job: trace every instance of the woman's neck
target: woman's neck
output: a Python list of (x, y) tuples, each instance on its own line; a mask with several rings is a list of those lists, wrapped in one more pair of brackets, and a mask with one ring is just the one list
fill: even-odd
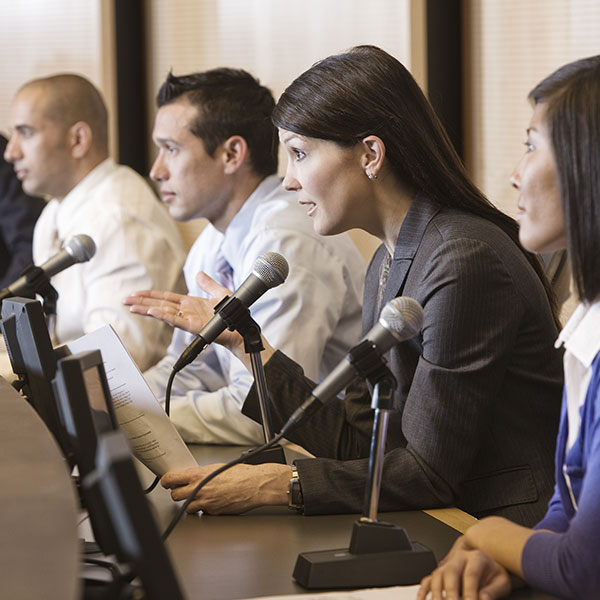
[(400, 230), (413, 201), (413, 195), (393, 181), (383, 178), (373, 183), (377, 185), (375, 203), (375, 222), (374, 227), (376, 231), (369, 232), (379, 238), (386, 248), (391, 256), (393, 256)]

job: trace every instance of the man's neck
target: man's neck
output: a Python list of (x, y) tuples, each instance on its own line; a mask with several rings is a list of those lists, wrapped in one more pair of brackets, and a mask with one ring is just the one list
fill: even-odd
[(224, 233), (232, 221), (242, 208), (244, 204), (264, 179), (262, 176), (252, 174), (238, 181), (235, 185), (227, 205), (226, 209), (220, 218), (211, 224), (219, 231)]
[(109, 156), (95, 156), (78, 164), (72, 175), (70, 189), (61, 196), (55, 196), (60, 203), (72, 190), (100, 164)]

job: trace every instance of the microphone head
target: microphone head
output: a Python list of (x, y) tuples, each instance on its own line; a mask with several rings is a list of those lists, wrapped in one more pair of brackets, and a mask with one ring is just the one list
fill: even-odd
[(384, 327), (390, 331), (399, 342), (407, 340), (417, 335), (420, 331), (423, 325), (424, 317), (424, 311), (420, 304), (412, 298), (408, 297), (400, 296), (389, 301), (384, 307), (381, 312), (379, 321)]
[(283, 283), (287, 277), (289, 272), (289, 265), (285, 258), (281, 255), (275, 252), (265, 252), (255, 260), (253, 267), (253, 273), (266, 285), (268, 289), (275, 287)]
[(85, 262), (91, 259), (94, 255), (96, 250), (96, 246), (93, 240), (90, 236), (83, 234), (78, 234), (68, 239), (65, 243), (63, 247), (74, 260), (77, 263)]

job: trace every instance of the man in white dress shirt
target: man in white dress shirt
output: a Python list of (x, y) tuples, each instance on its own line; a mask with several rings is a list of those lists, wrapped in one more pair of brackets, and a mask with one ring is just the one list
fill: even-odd
[[(157, 96), (158, 109), (152, 138), (160, 151), (149, 176), (160, 184), (162, 198), (174, 218), (181, 221), (204, 216), (209, 222), (189, 252), (184, 271), (190, 295), (207, 297), (195, 280), (201, 270), (234, 290), (247, 278), (257, 257), (267, 251), (278, 252), (288, 260), (290, 271), (285, 283), (268, 291), (252, 305), (251, 313), (270, 342), (302, 364), (308, 376), (317, 379), (327, 374), (361, 336), (361, 303), (365, 263), (352, 242), (346, 235), (322, 237), (315, 234), (310, 220), (292, 192), (285, 192), (276, 174), (278, 137), (270, 118), (274, 103), (271, 92), (244, 70), (218, 69), (179, 77), (169, 74)], [(264, 441), (261, 427), (239, 412), (252, 382), (252, 376), (230, 352), (214, 343), (175, 377), (171, 402), (171, 419), (187, 442), (253, 444)], [(166, 357), (144, 375), (158, 397), (164, 397), (166, 384), (174, 362), (195, 336), (176, 329)]]
[(175, 224), (144, 179), (130, 168), (117, 165), (108, 155), (107, 110), (98, 90), (85, 78), (70, 73), (29, 81), (17, 93), (11, 105), (11, 136), (3, 157), (11, 163), (25, 191), (31, 195), (50, 198), (35, 226), (33, 240), (33, 260), (39, 265), (58, 252), (65, 241), (77, 234), (88, 234), (97, 246), (96, 255), (87, 263), (74, 265), (53, 277), (51, 282), (59, 294), (54, 343), (65, 343), (107, 323), (112, 325), (140, 368), (147, 369), (162, 356), (169, 342), (170, 330), (159, 323), (131, 314), (122, 304), (122, 298), (140, 287), (183, 290), (181, 270), (185, 256), (183, 244)]

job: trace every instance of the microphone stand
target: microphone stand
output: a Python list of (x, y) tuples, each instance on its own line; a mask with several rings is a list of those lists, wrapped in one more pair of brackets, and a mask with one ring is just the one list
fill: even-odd
[[(56, 304), (58, 297), (58, 293), (54, 287), (50, 284), (50, 279), (44, 270), (38, 266), (30, 265), (23, 270), (22, 274), (26, 279), (26, 285), (24, 291), (18, 296), (34, 298), (35, 294), (39, 294), (43, 298), (44, 302), (43, 306), (44, 312), (47, 316), (56, 315)], [(14, 295), (7, 287), (0, 292), (0, 306), (4, 298), (14, 297)]]
[[(269, 398), (261, 352), (264, 348), (261, 336), (261, 329), (251, 316), (249, 309), (237, 298), (231, 297), (219, 307), (219, 314), (229, 329), (238, 331), (243, 336), (245, 352), (250, 356), (252, 371), (257, 390), (263, 430), (265, 442), (272, 440), (273, 436), (269, 406)], [(252, 455), (243, 462), (247, 464), (278, 463), (287, 464), (283, 447), (277, 443), (271, 447)], [(252, 450), (247, 450), (242, 455), (248, 454)]]
[(377, 517), (389, 416), (393, 408), (393, 395), (396, 385), (396, 380), (379, 355), (377, 360), (368, 365), (369, 372), (363, 375), (373, 386), (372, 402), (371, 406), (375, 411), (371, 443), (367, 484), (365, 490), (363, 515), (354, 523), (349, 548), (302, 553), (298, 556), (293, 575), (300, 585), (310, 589), (319, 588), (353, 588), (416, 584), (436, 567), (436, 561), (432, 551), (418, 542), (410, 541), (404, 528), (386, 521), (379, 521)]

